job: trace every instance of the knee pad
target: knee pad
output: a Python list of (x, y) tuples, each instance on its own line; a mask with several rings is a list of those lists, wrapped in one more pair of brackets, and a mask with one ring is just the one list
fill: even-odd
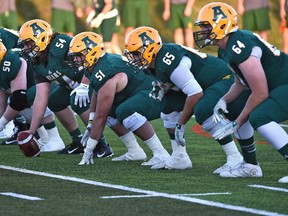
[(119, 122), (116, 118), (115, 118), (108, 116), (107, 121), (106, 119), (106, 124), (108, 127), (112, 127), (120, 123)]
[(136, 112), (135, 113), (129, 116), (123, 120), (123, 124), (125, 128), (133, 132), (134, 131), (138, 129), (140, 127), (147, 121), (146, 117), (143, 116)]
[(165, 114), (161, 112), (161, 119), (163, 119), (164, 127), (167, 128), (175, 128), (179, 118), (181, 114), (180, 112), (174, 111), (174, 112), (167, 114)]

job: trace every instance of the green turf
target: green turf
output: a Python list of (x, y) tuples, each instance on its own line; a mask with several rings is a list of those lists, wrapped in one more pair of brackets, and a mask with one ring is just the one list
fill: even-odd
[[(288, 164), (275, 150), (256, 134), (257, 148), (257, 155), (264, 174), (264, 178), (246, 179), (225, 179), (213, 174), (213, 170), (225, 163), (225, 157), (220, 147), (214, 140), (192, 132), (190, 128), (196, 125), (192, 118), (187, 128), (186, 137), (188, 151), (193, 163), (193, 168), (189, 170), (152, 170), (148, 167), (139, 166), (141, 162), (112, 162), (111, 158), (95, 159), (95, 164), (90, 166), (77, 166), (82, 156), (78, 155), (59, 155), (55, 153), (42, 153), (38, 158), (27, 158), (20, 151), (16, 145), (10, 146), (0, 146), (0, 165), (13, 167), (72, 177), (106, 183), (115, 185), (119, 185), (171, 195), (179, 194), (194, 194), (183, 196), (230, 205), (244, 207), (261, 211), (273, 212), (280, 214), (288, 214), (288, 184), (281, 184), (277, 182), (280, 177), (288, 174)], [(146, 194), (92, 185), (13, 171), (0, 168), (0, 211), (0, 215), (111, 215), (238, 215), (252, 215), (241, 211), (234, 211), (172, 198), (162, 197), (132, 197), (128, 198), (106, 199), (100, 197), (105, 196), (141, 195)], [(112, 133), (110, 129), (106, 129), (105, 134), (108, 141), (112, 147), (116, 156), (123, 154), (126, 150), (116, 135)], [(171, 147), (165, 131), (162, 126), (162, 121), (158, 120), (152, 122), (157, 133), (167, 150), (171, 153)], [(32, 201), (1, 195), (5, 192), (10, 192), (43, 198), (44, 200)], [(247, 185), (262, 185), (286, 189), (286, 192), (274, 191), (250, 187)], [(59, 124), (59, 129), (66, 144), (71, 141), (66, 132)], [(210, 193), (227, 193), (231, 194), (203, 196), (196, 196), (195, 194)], [(139, 141), (149, 157), (151, 157), (151, 153), (143, 142)]]

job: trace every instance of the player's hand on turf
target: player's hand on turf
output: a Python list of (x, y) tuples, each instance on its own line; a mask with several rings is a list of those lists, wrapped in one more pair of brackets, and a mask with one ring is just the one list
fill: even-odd
[(228, 113), (227, 106), (227, 102), (223, 99), (221, 98), (217, 103), (214, 108), (213, 113), (213, 121), (217, 123), (222, 122), (220, 121), (224, 119), (223, 115), (224, 113)]
[(76, 94), (75, 97), (74, 103), (76, 106), (79, 102), (79, 107), (81, 108), (83, 104), (84, 108), (89, 102), (90, 104), (89, 91), (89, 85), (82, 83), (81, 84), (72, 91), (71, 90), (70, 96), (74, 94), (74, 93)]
[(175, 139), (178, 145), (183, 146), (183, 147), (186, 146), (186, 142), (184, 137), (185, 131), (185, 127), (187, 126), (183, 125), (176, 124), (175, 132), (174, 136), (175, 134)]
[(157, 99), (161, 101), (165, 94), (165, 92), (164, 88), (161, 87), (161, 82), (157, 81), (153, 81), (152, 84), (153, 88), (149, 94), (149, 97), (152, 97), (153, 99)]
[(215, 139), (219, 139), (220, 140), (224, 138), (229, 135), (233, 134), (234, 132), (238, 130), (239, 126), (235, 121), (231, 121), (233, 122), (230, 122), (225, 125), (224, 125), (213, 133), (212, 135)]
[(88, 138), (87, 145), (85, 149), (84, 148), (84, 153), (82, 158), (78, 165), (87, 165), (94, 164), (93, 155), (93, 151), (95, 148), (98, 142), (97, 140), (90, 138)]

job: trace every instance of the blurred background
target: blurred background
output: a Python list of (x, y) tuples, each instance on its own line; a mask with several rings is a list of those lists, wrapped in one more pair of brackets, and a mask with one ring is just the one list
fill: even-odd
[[(16, 0), (17, 14), (17, 19), (20, 27), (25, 21), (30, 19), (39, 18), (46, 20), (50, 23), (51, 19), (51, 4), (52, 0)], [(167, 22), (163, 21), (162, 15), (164, 7), (164, 0), (149, 0), (149, 11), (147, 11), (147, 16), (150, 16), (151, 22), (152, 27), (156, 28), (161, 35), (164, 42), (173, 42), (173, 32), (167, 27), (169, 27)], [(279, 0), (269, 0), (269, 15), (271, 23), (271, 28), (268, 33), (268, 42), (276, 46), (282, 51), (282, 39), (281, 34), (279, 29), (280, 25), (279, 8)], [(200, 9), (206, 4), (214, 1), (204, 0), (195, 0), (192, 16), (194, 22)], [(85, 15), (81, 18), (76, 17), (76, 33), (83, 31), (89, 30), (85, 21), (86, 17)], [(124, 32), (124, 28), (122, 18), (120, 28), (118, 33), (119, 37), (119, 44), (121, 49), (123, 50)], [(120, 17), (123, 18), (123, 2), (126, 0), (118, 0), (118, 8), (120, 13)], [(222, 2), (228, 3), (232, 6), (237, 10), (237, 0), (223, 0)], [(216, 48), (211, 47), (203, 48), (203, 51), (210, 53), (215, 53)], [(242, 23), (241, 16), (239, 16), (239, 25), (241, 28)], [(195, 49), (197, 47), (194, 45)]]

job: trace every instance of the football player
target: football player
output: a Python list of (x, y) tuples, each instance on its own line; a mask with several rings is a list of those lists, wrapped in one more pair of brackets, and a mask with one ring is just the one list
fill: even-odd
[[(288, 135), (279, 123), (288, 119), (288, 102), (286, 94), (288, 90), (288, 75), (287, 71), (288, 63), (288, 56), (266, 41), (262, 39), (259, 35), (249, 31), (238, 29), (237, 14), (233, 7), (227, 4), (219, 2), (215, 2), (206, 5), (200, 10), (195, 25), (201, 27), (200, 31), (194, 33), (194, 37), (197, 44), (200, 48), (210, 45), (214, 45), (218, 46), (218, 56), (226, 62), (235, 74), (235, 81), (227, 93), (219, 101), (215, 106), (214, 113), (216, 120), (222, 117), (221, 113), (234, 112), (235, 110), (229, 106), (235, 99), (239, 99), (239, 95), (248, 89), (251, 93), (245, 98), (241, 100), (245, 107), (238, 114), (236, 118), (231, 120), (228, 124), (221, 127), (213, 133), (214, 137), (220, 139), (235, 132), (235, 135), (239, 133), (240, 128), (249, 126), (242, 135), (246, 137), (253, 136), (253, 128), (260, 134), (288, 161)], [(242, 164), (229, 172), (222, 173), (224, 177), (249, 177), (260, 176), (260, 169), (256, 162), (256, 155), (252, 159), (247, 155), (243, 153), (244, 159)], [(251, 141), (251, 146), (244, 146), (240, 143), (243, 150), (255, 151), (255, 145)], [(280, 178), (279, 182), (288, 183), (288, 176)], [(251, 175), (252, 171), (256, 175)]]
[[(31, 119), (31, 108), (31, 103), (29, 104), (28, 98), (27, 94), (33, 94), (35, 85), (34, 80), (34, 74), (29, 71), (27, 63), (20, 55), (20, 49), (13, 49), (7, 50), (4, 44), (0, 41), (0, 66), (1, 70), (0, 77), (0, 117), (0, 131), (2, 131), (5, 125), (19, 114), (19, 112), (26, 117), (27, 120)], [(54, 120), (54, 116), (52, 112), (47, 108), (43, 119), (41, 119), (41, 123), (46, 126), (49, 137), (49, 139), (40, 136), (41, 151), (45, 152), (56, 151), (62, 150), (65, 146), (59, 134)], [(9, 97), (9, 102), (7, 106), (8, 97)]]
[[(232, 73), (227, 67), (225, 62), (213, 56), (202, 53), (194, 49), (172, 43), (162, 43), (161, 37), (156, 29), (144, 26), (135, 29), (129, 34), (125, 40), (125, 54), (127, 57), (130, 65), (136, 73), (141, 69), (147, 68), (151, 70), (159, 82), (156, 91), (151, 92), (153, 97), (169, 101), (171, 96), (175, 102), (163, 104), (162, 117), (164, 121), (164, 126), (166, 127), (171, 140), (172, 149), (185, 148), (187, 141), (184, 139), (185, 125), (194, 113), (197, 122), (202, 125), (203, 129), (207, 131), (211, 134), (225, 122), (223, 121), (217, 124), (213, 120), (213, 109), (218, 100), (226, 93), (233, 82), (233, 77)], [(227, 156), (227, 163), (215, 170), (214, 173), (220, 173), (231, 169), (243, 161), (242, 157), (237, 148), (231, 136), (227, 136), (225, 139), (217, 140), (219, 142)], [(176, 161), (179, 157), (175, 151), (167, 162)], [(235, 102), (234, 106), (238, 106)], [(158, 94), (162, 91), (161, 95)]]
[(89, 137), (82, 141), (85, 146), (84, 155), (78, 165), (93, 164), (93, 149), (97, 146), (102, 133), (108, 118), (108, 122), (110, 127), (123, 125), (127, 133), (131, 131), (144, 141), (153, 153), (153, 157), (149, 161), (141, 163), (144, 165), (150, 165), (152, 169), (164, 163), (169, 154), (162, 145), (153, 128), (149, 121), (160, 117), (160, 103), (149, 97), (151, 85), (152, 77), (142, 74), (142, 76), (136, 76), (127, 65), (127, 61), (120, 55), (105, 52), (102, 37), (96, 33), (90, 32), (83, 32), (75, 36), (70, 44), (68, 55), (70, 60), (70, 65), (80, 71), (86, 69), (93, 91), (91, 106), (91, 110), (94, 114)]
[[(83, 148), (80, 142), (82, 137), (74, 112), (79, 115), (84, 124), (88, 125), (89, 111), (89, 85), (80, 84), (84, 73), (79, 73), (75, 70), (71, 70), (65, 59), (72, 37), (64, 34), (53, 33), (50, 24), (43, 20), (39, 19), (34, 19), (28, 21), (22, 25), (19, 31), (19, 44), (21, 47), (21, 56), (31, 64), (35, 74), (36, 82), (36, 93), (32, 120), (29, 131), (34, 134), (42, 118), (47, 105), (54, 113), (69, 133), (73, 142), (60, 152), (62, 154), (74, 154), (83, 153)], [(104, 157), (113, 155), (112, 149), (108, 145), (102, 134), (98, 147), (95, 151), (95, 157), (99, 156)], [(49, 96), (49, 90), (52, 82), (56, 82), (58, 86)], [(70, 97), (71, 92), (72, 96)]]

